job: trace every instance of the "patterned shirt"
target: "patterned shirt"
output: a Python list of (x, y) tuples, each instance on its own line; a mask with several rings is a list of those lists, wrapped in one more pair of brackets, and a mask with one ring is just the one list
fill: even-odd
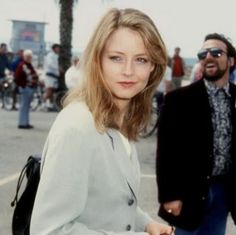
[(212, 175), (214, 176), (227, 174), (229, 170), (230, 164), (231, 166), (230, 152), (232, 137), (232, 131), (231, 114), (230, 103), (229, 82), (222, 88), (217, 87), (213, 83), (208, 81), (204, 79), (205, 85), (207, 89), (207, 92), (209, 96), (209, 101), (211, 109), (211, 113), (213, 128), (213, 157), (214, 159), (213, 164)]

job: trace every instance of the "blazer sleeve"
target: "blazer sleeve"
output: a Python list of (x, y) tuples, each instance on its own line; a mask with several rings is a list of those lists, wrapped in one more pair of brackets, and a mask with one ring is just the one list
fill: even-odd
[(153, 219), (139, 207), (137, 207), (137, 209), (135, 221), (135, 230), (138, 231), (144, 231), (148, 223), (149, 223), (154, 220)]
[(78, 133), (78, 130), (70, 129), (59, 135), (54, 135), (48, 138), (48, 148), (44, 151), (46, 155), (44, 161), (41, 177), (36, 197), (33, 210), (30, 228), (30, 234), (39, 235), (100, 235), (104, 234), (109, 235), (148, 235), (144, 232), (139, 233), (127, 231), (127, 232), (116, 233), (107, 231), (96, 231), (88, 229), (85, 224), (79, 223), (76, 219), (82, 212), (86, 204), (88, 194), (88, 190), (90, 166), (92, 159), (91, 153), (84, 137), (82, 133)]

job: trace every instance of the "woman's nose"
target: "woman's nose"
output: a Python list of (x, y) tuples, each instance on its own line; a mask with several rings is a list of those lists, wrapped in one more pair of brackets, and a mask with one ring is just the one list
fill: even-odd
[(124, 66), (123, 71), (124, 75), (129, 76), (133, 75), (134, 71), (134, 65), (132, 61), (126, 61), (124, 64)]

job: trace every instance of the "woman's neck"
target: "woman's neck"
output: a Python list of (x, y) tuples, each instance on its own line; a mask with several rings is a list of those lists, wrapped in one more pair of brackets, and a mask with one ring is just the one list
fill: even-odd
[(122, 129), (123, 124), (125, 115), (126, 115), (129, 105), (129, 102), (117, 102), (117, 105), (120, 111), (119, 114), (119, 119), (118, 124), (121, 129)]

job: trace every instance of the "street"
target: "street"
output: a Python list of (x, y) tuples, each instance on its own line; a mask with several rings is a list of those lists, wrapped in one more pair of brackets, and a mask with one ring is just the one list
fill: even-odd
[[(18, 111), (7, 111), (0, 109), (0, 133), (1, 131), (0, 140), (0, 158), (1, 162), (0, 167), (0, 235), (11, 235), (11, 219), (13, 211), (10, 204), (14, 197), (16, 188), (17, 179), (18, 175), (30, 154), (41, 153), (44, 142), (50, 127), (57, 114), (52, 112), (48, 113), (40, 111), (32, 112), (31, 115), (31, 124), (35, 126), (35, 128), (31, 130), (23, 130), (17, 128)], [(155, 219), (161, 222), (161, 219), (156, 216), (158, 207), (157, 200), (157, 194), (155, 176), (155, 143), (156, 141), (154, 136), (146, 139), (140, 139), (137, 145), (141, 167), (142, 174), (140, 196), (140, 206), (146, 211)], [(227, 235), (236, 235), (236, 230), (232, 223), (231, 217), (227, 229)]]

